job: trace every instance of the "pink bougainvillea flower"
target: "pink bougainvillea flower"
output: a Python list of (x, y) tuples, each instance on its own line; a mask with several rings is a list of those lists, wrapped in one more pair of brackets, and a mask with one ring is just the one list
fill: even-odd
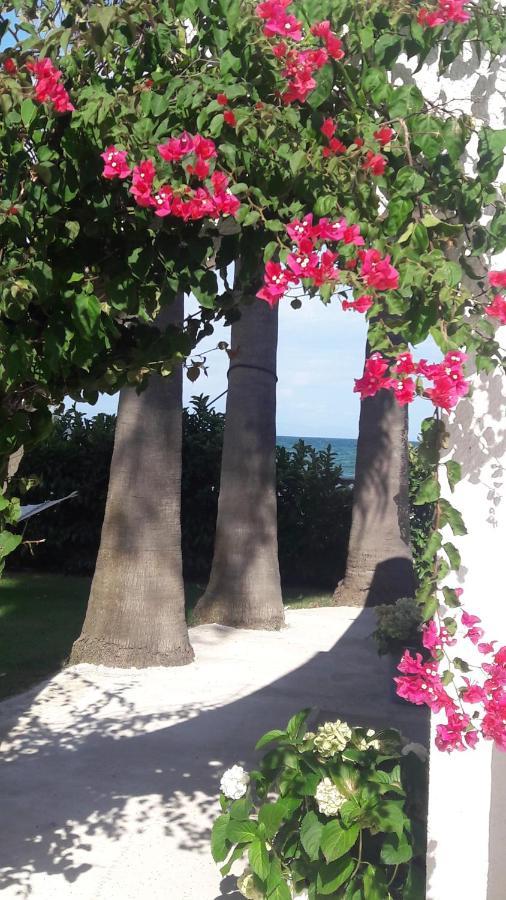
[(224, 116), (224, 120), (229, 126), (233, 127), (237, 124), (237, 120), (235, 115), (233, 111), (231, 110), (226, 110), (223, 115)]
[(391, 142), (395, 136), (395, 131), (391, 127), (387, 126), (382, 126), (381, 128), (374, 132), (374, 136), (377, 141), (383, 146)]
[(134, 197), (138, 205), (144, 207), (150, 207), (156, 205), (152, 195), (152, 190), (153, 182), (156, 172), (153, 162), (150, 160), (146, 160), (134, 167), (132, 175), (132, 185), (130, 192)]
[(411, 353), (407, 352), (398, 356), (396, 360), (394, 369), (395, 373), (409, 375), (413, 374), (418, 370), (413, 360)]
[(378, 176), (382, 175), (385, 171), (387, 163), (387, 159), (380, 154), (375, 154), (371, 151), (368, 151), (365, 160), (363, 161), (362, 168), (371, 171), (373, 175)]
[(312, 25), (310, 29), (312, 35), (324, 38), (328, 36), (331, 30), (331, 25), (329, 19), (321, 22), (317, 22)]
[(482, 654), (487, 655), (493, 653), (496, 640), (491, 642), (481, 642), (477, 644), (478, 651)]
[(186, 167), (187, 174), (193, 175), (202, 180), (207, 177), (210, 171), (209, 163), (205, 160), (199, 157), (198, 156), (194, 165), (190, 164)]
[(332, 138), (335, 133), (337, 127), (332, 118), (326, 118), (323, 123), (320, 129), (321, 133), (323, 133), (328, 139)]
[(389, 254), (382, 258), (378, 250), (374, 249), (358, 252), (362, 262), (361, 275), (368, 286), (373, 287), (380, 291), (393, 290), (397, 288), (399, 284), (399, 273), (391, 264)]
[(472, 626), (476, 624), (481, 622), (481, 619), (477, 616), (471, 614), (464, 610), (461, 615), (462, 624), (467, 627)]
[(223, 93), (219, 93), (216, 98), (217, 102), (221, 105), (223, 106), (227, 106), (229, 102), (228, 97)]
[(402, 406), (409, 404), (415, 399), (416, 387), (414, 380), (409, 377), (398, 381), (396, 380), (390, 380), (390, 386), (399, 405)]
[(200, 135), (196, 135), (193, 140), (193, 150), (197, 156), (204, 160), (208, 160), (217, 156), (216, 144), (210, 139), (205, 138)]
[(41, 103), (51, 103), (56, 111), (62, 113), (73, 111), (74, 107), (66, 90), (60, 82), (63, 76), (61, 72), (54, 66), (51, 60), (47, 58), (43, 58), (31, 63), (27, 63), (26, 68), (35, 76), (35, 99)]
[(506, 324), (506, 297), (500, 295), (496, 295), (488, 306), (484, 308), (485, 313), (490, 317), (498, 319), (502, 324)]
[(352, 301), (342, 300), (342, 306), (343, 310), (354, 310), (360, 313), (365, 313), (372, 307), (373, 303), (373, 298), (369, 295), (362, 295)]
[(194, 150), (194, 137), (187, 132), (183, 132), (178, 138), (171, 138), (164, 144), (158, 145), (158, 152), (163, 159), (169, 162), (177, 162)]
[(3, 64), (3, 68), (6, 73), (10, 75), (13, 75), (17, 73), (17, 65), (14, 59), (8, 57)]
[(213, 187), (215, 193), (221, 193), (227, 189), (229, 182), (229, 177), (225, 173), (221, 172), (215, 170), (211, 176), (211, 180)]
[(286, 8), (291, 5), (291, 1), (281, 0), (268, 0), (257, 5), (255, 9), (256, 14), (265, 21), (263, 32), (267, 37), (278, 35), (288, 38), (297, 42), (302, 40), (303, 36), (302, 23), (297, 20), (294, 16), (286, 13)]
[(349, 225), (344, 218), (341, 218), (337, 224), (335, 239), (343, 242), (348, 245), (362, 246), (365, 242), (360, 233), (360, 226), (356, 224), (354, 225)]
[(380, 390), (390, 388), (390, 379), (385, 375), (388, 369), (389, 363), (379, 352), (376, 352), (366, 359), (363, 376), (359, 379), (355, 379), (354, 392), (359, 393), (362, 399), (373, 396)]
[(495, 270), (490, 272), (488, 277), (489, 283), (493, 286), (502, 288), (506, 286), (506, 270), (500, 270), (502, 271)]
[(328, 157), (332, 155), (341, 154), (346, 152), (347, 148), (346, 145), (339, 139), (334, 137), (329, 140), (329, 146), (323, 149), (323, 156)]
[(302, 278), (313, 278), (315, 274), (319, 261), (318, 253), (312, 253), (308, 256), (296, 252), (288, 255), (286, 262), (288, 266), (295, 275)]
[(257, 297), (266, 301), (271, 306), (275, 305), (286, 292), (289, 285), (292, 283), (296, 284), (298, 280), (295, 275), (285, 269), (280, 264), (270, 261), (266, 263), (264, 275), (264, 285), (261, 290), (257, 292)]
[(170, 186), (164, 185), (158, 189), (154, 196), (155, 215), (162, 217), (169, 215), (172, 211), (174, 192)]
[(309, 238), (311, 241), (320, 234), (318, 226), (313, 225), (313, 214), (308, 214), (301, 220), (295, 219), (287, 225), (286, 230), (288, 235), (298, 244), (302, 238)]
[(426, 26), (432, 28), (451, 22), (459, 24), (466, 23), (470, 18), (470, 14), (464, 10), (465, 0), (439, 0), (437, 7), (432, 10), (426, 8), (422, 8), (417, 15), (417, 21), (421, 24)]
[(312, 275), (314, 285), (319, 288), (325, 284), (336, 282), (340, 275), (338, 267), (334, 265), (338, 255), (327, 250), (320, 255), (320, 263)]
[(126, 161), (127, 156), (127, 152), (118, 150), (114, 145), (111, 145), (100, 155), (104, 161), (104, 168), (102, 174), (104, 178), (109, 179), (117, 178), (124, 179), (130, 175), (131, 170)]
[(329, 55), (334, 60), (338, 61), (344, 57), (344, 52), (342, 42), (333, 32), (330, 32), (325, 41), (326, 48)]
[(238, 211), (241, 205), (237, 197), (229, 191), (218, 191), (214, 194), (213, 201), (217, 215), (230, 216), (234, 217)]

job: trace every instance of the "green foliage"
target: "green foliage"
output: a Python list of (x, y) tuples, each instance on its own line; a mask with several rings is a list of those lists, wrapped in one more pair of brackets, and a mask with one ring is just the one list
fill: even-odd
[[(63, 496), (77, 489), (78, 497), (28, 521), (25, 538), (44, 543), (21, 547), (12, 559), (12, 565), (62, 571), (75, 574), (93, 573), (98, 548), (107, 492), (109, 470), (114, 438), (115, 417), (102, 415), (89, 420), (74, 409), (55, 418), (55, 427), (49, 438), (24, 456), (12, 490), (22, 493), (25, 502), (34, 503)], [(344, 572), (351, 516), (352, 490), (341, 482), (341, 470), (329, 448), (318, 451), (300, 441), (292, 451), (277, 447), (277, 482), (280, 567), (285, 584), (303, 584), (309, 581), (333, 588)], [(205, 580), (209, 574), (212, 559), (219, 487), (224, 416), (211, 408), (205, 396), (194, 397), (183, 415), (182, 523), (183, 564), (186, 578)]]
[(399, 598), (392, 604), (379, 605), (375, 609), (375, 614), (377, 618), (377, 625), (373, 635), (380, 654), (393, 653), (400, 651), (407, 647), (419, 647), (421, 643), (420, 627), (422, 623), (422, 616), (419, 604), (414, 598)]
[(420, 487), (432, 478), (433, 466), (424, 456), (423, 451), (418, 445), (409, 444), (409, 488), (410, 510), (410, 533), (414, 564), (418, 582), (422, 583), (430, 565), (430, 561), (427, 561), (426, 552), (434, 517), (435, 503), (430, 500), (420, 501)]
[[(237, 883), (242, 894), (257, 898), (289, 898), (307, 890), (310, 900), (329, 896), (337, 898), (363, 898), (369, 900), (421, 900), (424, 896), (424, 822), (426, 802), (426, 771), (420, 759), (412, 752), (403, 753), (403, 740), (397, 731), (376, 732), (362, 728), (350, 728), (343, 722), (335, 723), (335, 732), (344, 735), (341, 748), (323, 758), (318, 749), (318, 733), (304, 731), (308, 710), (290, 722), (285, 730), (270, 732), (258, 741), (257, 748), (269, 743), (274, 747), (264, 755), (257, 771), (252, 772), (241, 815), (231, 819), (230, 811), (243, 801), (231, 802), (223, 793), (219, 799), (223, 811), (212, 828), (212, 852), (216, 862), (228, 861), (221, 870), (224, 875), (229, 871), (230, 859), (247, 858), (250, 865)], [(331, 722), (321, 727), (331, 731)]]

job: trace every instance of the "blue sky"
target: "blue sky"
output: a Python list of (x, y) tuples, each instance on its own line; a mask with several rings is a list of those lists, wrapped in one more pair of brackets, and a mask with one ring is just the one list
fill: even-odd
[[(305, 298), (299, 310), (294, 310), (286, 299), (280, 303), (278, 358), (277, 433), (283, 435), (354, 438), (358, 431), (359, 399), (353, 392), (354, 379), (362, 374), (366, 333), (366, 321), (364, 316), (352, 311), (344, 312), (336, 300), (326, 307), (316, 298)], [(228, 358), (225, 352), (215, 351), (207, 357), (208, 375), (199, 377), (196, 382), (184, 381), (184, 401), (186, 405), (191, 395), (203, 393), (213, 399), (226, 390)], [(431, 413), (431, 405), (426, 401), (418, 400), (410, 407), (410, 438), (415, 439), (418, 435), (420, 420)], [(230, 341), (230, 330), (218, 325), (213, 336), (203, 341), (199, 349), (204, 352), (215, 347), (220, 340)], [(102, 396), (95, 407), (85, 407), (90, 415), (100, 412), (116, 412), (117, 397)], [(225, 396), (214, 405), (217, 410), (225, 410)], [(187, 313), (197, 307), (196, 300), (187, 303)], [(426, 347), (425, 353), (437, 359), (439, 354), (433, 355)]]

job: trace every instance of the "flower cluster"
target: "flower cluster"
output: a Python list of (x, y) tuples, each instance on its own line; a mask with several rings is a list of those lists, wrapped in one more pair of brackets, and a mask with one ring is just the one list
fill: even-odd
[[(326, 117), (323, 122), (320, 131), (328, 141), (328, 145), (323, 148), (323, 156), (326, 158), (345, 153), (349, 149), (341, 139), (336, 136), (337, 125), (332, 118)], [(377, 176), (384, 174), (388, 162), (387, 158), (380, 153), (367, 148), (362, 160), (362, 168)], [(395, 137), (395, 131), (387, 126), (383, 126), (374, 132), (374, 138), (382, 148), (391, 142)], [(355, 136), (350, 145), (358, 149), (364, 146), (364, 141), (361, 137)]]
[[(267, 302), (272, 306), (277, 303), (289, 288), (303, 283), (308, 287), (318, 288), (328, 284), (334, 287), (341, 278), (342, 273), (336, 264), (338, 254), (328, 249), (329, 243), (341, 243), (345, 245), (362, 246), (364, 242), (359, 225), (350, 225), (343, 217), (334, 223), (325, 217), (314, 223), (312, 214), (308, 214), (301, 220), (296, 219), (289, 223), (285, 230), (293, 243), (292, 250), (288, 255), (285, 266), (271, 261), (266, 264), (264, 275), (264, 285), (256, 295)], [(362, 262), (362, 275), (365, 283), (381, 291), (390, 289), (398, 286), (398, 273), (390, 263), (390, 256), (382, 257), (377, 250), (358, 251)], [(354, 301), (344, 301), (344, 308), (365, 311), (371, 306), (373, 301), (370, 296), (363, 296)]]
[(458, 24), (463, 24), (469, 21), (470, 15), (465, 9), (465, 0), (438, 0), (436, 9), (429, 9), (425, 7), (420, 10), (417, 17), (418, 22), (431, 28), (441, 26), (451, 22)]
[(223, 93), (219, 93), (216, 98), (217, 102), (225, 108), (223, 114), (224, 120), (229, 126), (233, 127), (237, 124), (237, 120), (235, 115), (233, 111), (229, 106), (230, 102), (228, 97)]
[(344, 750), (352, 736), (352, 732), (347, 723), (337, 719), (335, 722), (327, 722), (318, 728), (313, 741), (315, 750), (322, 758), (329, 758), (333, 756), (338, 752)]
[[(484, 310), (487, 315), (493, 318), (498, 319), (501, 324), (506, 324), (506, 297), (500, 294), (495, 294), (490, 304), (486, 306)], [(502, 288), (506, 288), (506, 270), (501, 271), (493, 271), (489, 273), (489, 282), (492, 287)]]
[(211, 175), (211, 163), (218, 157), (214, 142), (199, 135), (193, 136), (184, 131), (179, 137), (173, 137), (163, 144), (158, 145), (158, 151), (161, 158), (172, 166), (184, 163), (185, 177), (193, 177), (202, 182), (208, 178), (208, 183), (194, 189), (186, 182), (177, 186), (161, 182), (157, 177), (157, 171), (153, 160), (148, 159), (131, 168), (128, 164), (126, 151), (119, 150), (114, 146), (108, 147), (101, 155), (104, 161), (103, 177), (109, 179), (133, 177), (130, 192), (139, 206), (153, 209), (155, 215), (162, 218), (170, 215), (188, 221), (197, 220), (207, 217), (214, 220), (224, 216), (235, 216), (240, 206), (240, 202), (229, 189), (229, 177), (215, 168)]
[(61, 83), (62, 74), (53, 64), (50, 59), (44, 58), (27, 64), (27, 69), (34, 75), (35, 81), (35, 98), (38, 102), (52, 104), (56, 112), (63, 113), (73, 111), (75, 107), (71, 103), (69, 95)]
[[(465, 396), (469, 390), (469, 382), (464, 378), (463, 366), (466, 356), (461, 351), (449, 351), (441, 363), (430, 364), (425, 360), (416, 363), (409, 352), (401, 354), (391, 363), (379, 351), (372, 354), (366, 359), (363, 376), (355, 381), (354, 391), (360, 394), (361, 398), (372, 397), (382, 389), (389, 389), (393, 391), (397, 401), (401, 406), (408, 404), (414, 400), (417, 393), (431, 400), (434, 405), (448, 411), (454, 408), (461, 397)], [(432, 387), (428, 388), (423, 386), (422, 378), (432, 382)], [(418, 376), (417, 383), (412, 376)]]
[(240, 765), (235, 765), (224, 772), (220, 782), (220, 788), (222, 792), (228, 799), (235, 800), (239, 799), (246, 794), (250, 781), (249, 774)]
[(456, 645), (455, 631), (457, 624), (450, 630), (436, 618), (424, 625), (423, 644), (430, 655), (428, 660), (424, 660), (419, 652), (414, 658), (406, 649), (398, 667), (401, 675), (395, 679), (399, 696), (417, 705), (426, 705), (435, 713), (443, 712), (447, 719), (436, 727), (436, 746), (441, 750), (452, 751), (475, 747), (481, 737), (491, 740), (502, 750), (506, 750), (506, 647), (502, 647), (496, 652), (494, 648), (495, 642), (482, 641), (484, 634), (479, 617), (463, 611), (460, 620), (462, 638), (469, 640), (487, 660), (475, 668), (481, 680), (472, 682), (466, 676), (454, 699), (450, 695), (440, 666), (444, 660), (451, 664), (447, 648)]
[[(303, 25), (297, 18), (287, 12), (287, 7), (291, 5), (291, 0), (267, 0), (256, 5), (256, 14), (264, 21), (263, 34), (270, 39), (281, 37), (272, 47), (274, 55), (285, 63), (282, 72), (288, 83), (286, 91), (282, 95), (283, 103), (290, 104), (297, 101), (303, 103), (316, 87), (315, 73), (324, 66), (329, 59), (340, 60), (344, 55), (341, 39), (331, 30), (330, 22), (326, 20), (312, 25), (309, 36), (304, 34)], [(298, 49), (290, 46), (286, 41), (291, 41), (297, 44), (311, 36), (319, 38), (323, 46), (312, 46), (305, 49)]]
[(319, 811), (324, 815), (330, 817), (337, 816), (342, 805), (346, 802), (347, 798), (343, 795), (329, 777), (324, 777), (319, 783), (316, 789), (315, 796)]

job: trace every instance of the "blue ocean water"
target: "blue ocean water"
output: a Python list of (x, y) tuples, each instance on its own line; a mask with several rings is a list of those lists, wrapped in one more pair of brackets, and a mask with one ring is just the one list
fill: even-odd
[[(342, 466), (342, 477), (353, 478), (355, 474), (356, 451), (357, 445), (356, 439), (327, 438), (323, 437), (303, 437), (304, 442), (317, 450), (326, 449), (329, 443), (332, 451), (336, 456), (336, 462)], [(277, 435), (277, 444), (290, 450), (300, 438), (293, 436), (289, 436)]]

